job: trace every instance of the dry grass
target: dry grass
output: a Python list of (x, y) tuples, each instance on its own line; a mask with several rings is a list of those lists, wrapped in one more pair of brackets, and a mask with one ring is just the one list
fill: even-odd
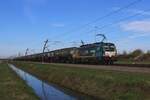
[(47, 64), (42, 65), (44, 64), (29, 63), (18, 62), (14, 63), (16, 65), (20, 68), (29, 72), (44, 80), (69, 88), (75, 91), (81, 92), (95, 97), (98, 98), (102, 98), (108, 100), (150, 100), (150, 74), (134, 73), (125, 72), (113, 71), (100, 70), (84, 68), (79, 68), (62, 66)]

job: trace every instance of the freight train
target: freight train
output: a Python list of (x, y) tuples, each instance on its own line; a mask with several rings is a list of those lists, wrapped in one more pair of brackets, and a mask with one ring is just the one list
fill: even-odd
[(117, 52), (115, 44), (111, 43), (99, 42), (95, 43), (94, 43), (83, 45), (82, 45), (79, 47), (73, 47), (61, 49), (51, 51), (42, 53), (35, 54), (14, 58), (14, 60), (21, 61), (31, 61), (42, 62), (59, 63), (85, 63), (102, 64), (114, 64), (112, 63), (118, 59), (116, 59), (117, 53)]

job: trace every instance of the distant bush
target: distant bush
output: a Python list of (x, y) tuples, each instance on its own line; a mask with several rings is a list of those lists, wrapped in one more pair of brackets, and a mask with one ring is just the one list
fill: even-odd
[(131, 52), (132, 53), (127, 53), (125, 50), (122, 54), (118, 55), (118, 59), (120, 60), (133, 61), (150, 61), (150, 50), (145, 53), (140, 49), (137, 49)]
[(130, 56), (135, 57), (139, 56), (143, 54), (143, 51), (139, 49), (137, 49), (135, 50), (129, 54)]

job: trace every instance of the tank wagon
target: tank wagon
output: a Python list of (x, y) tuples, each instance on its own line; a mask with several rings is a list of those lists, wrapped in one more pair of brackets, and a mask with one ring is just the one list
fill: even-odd
[(88, 44), (84, 45), (82, 45), (79, 47), (75, 47), (60, 49), (48, 52), (35, 54), (31, 55), (24, 56), (15, 58), (14, 60), (26, 61), (30, 61), (45, 62), (63, 63), (86, 63), (103, 64), (113, 64), (114, 60), (115, 62), (116, 60), (117, 51), (115, 45), (112, 43), (97, 42), (97, 43)]

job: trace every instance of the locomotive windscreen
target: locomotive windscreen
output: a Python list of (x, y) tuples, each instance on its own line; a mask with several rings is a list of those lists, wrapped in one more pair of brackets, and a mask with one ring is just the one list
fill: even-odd
[(103, 46), (104, 50), (107, 51), (115, 51), (115, 45), (111, 43), (105, 43)]

